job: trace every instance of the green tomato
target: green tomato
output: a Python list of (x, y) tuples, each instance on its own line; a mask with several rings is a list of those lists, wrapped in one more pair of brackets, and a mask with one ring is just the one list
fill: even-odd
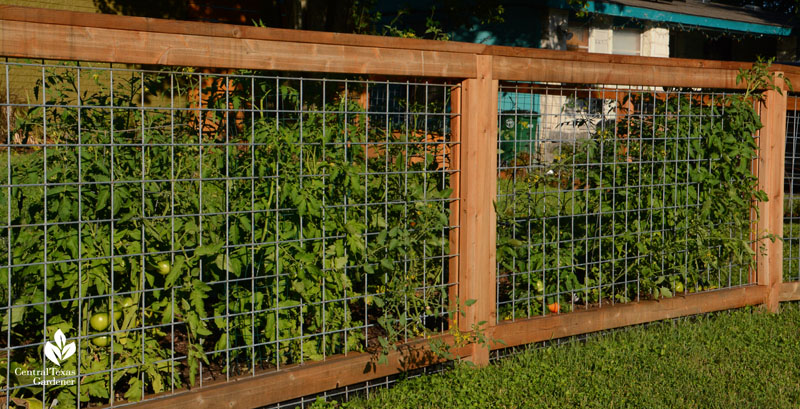
[(675, 282), (674, 289), (676, 293), (683, 293), (684, 291), (684, 285), (682, 282), (678, 281), (679, 282)]
[(161, 275), (165, 275), (169, 274), (171, 270), (171, 266), (169, 262), (169, 261), (164, 260), (157, 263), (157, 270)]
[(127, 309), (134, 305), (134, 300), (130, 297), (126, 297), (121, 299), (114, 303), (114, 317), (115, 321), (118, 320), (122, 317), (122, 311)]
[(98, 331), (102, 331), (106, 329), (109, 325), (109, 318), (108, 314), (104, 313), (97, 313), (92, 316), (90, 320), (90, 324), (92, 328)]
[(126, 297), (122, 299), (120, 303), (121, 308), (124, 309), (128, 308), (134, 305), (134, 300), (130, 297)]
[(108, 336), (98, 336), (91, 339), (91, 342), (95, 345), (99, 347), (104, 347), (108, 346), (110, 339)]
[(540, 293), (542, 293), (544, 290), (544, 285), (542, 281), (543, 280), (537, 280), (536, 285), (536, 291)]

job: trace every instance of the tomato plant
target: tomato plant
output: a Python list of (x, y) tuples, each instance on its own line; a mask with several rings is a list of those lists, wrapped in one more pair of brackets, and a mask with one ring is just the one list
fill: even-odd
[[(81, 93), (80, 109), (43, 110), (36, 106), (18, 120), (16, 133), (37, 133), (44, 113), (52, 146), (12, 154), (13, 183), (23, 187), (11, 189), (12, 215), (14, 227), (50, 223), (48, 230), (20, 227), (11, 236), (15, 268), (11, 269), (13, 304), (35, 306), (14, 308), (3, 317), (17, 345), (40, 337), (42, 327), (84, 337), (83, 347), (93, 352), (80, 354), (82, 388), (47, 388), (65, 407), (78, 402), (102, 405), (112, 399), (139, 400), (145, 394), (198, 384), (198, 378), (250, 372), (375, 347), (378, 338), (400, 340), (445, 326), (450, 189), (449, 174), (441, 165), (443, 153), (425, 140), (426, 112), (443, 112), (444, 98), (434, 105), (407, 100), (409, 119), (401, 125), (370, 126), (363, 108), (340, 83), (308, 80), (301, 89), (287, 80), (248, 75), (232, 76), (223, 93), (218, 81), (205, 82), (197, 74), (116, 75), (113, 96), (101, 74), (94, 87)], [(47, 73), (47, 104), (75, 107), (78, 85), (74, 67)], [(157, 99), (163, 95), (141, 95), (142, 90), (163, 88), (172, 83), (176, 99), (191, 109), (198, 98), (205, 109), (140, 110), (143, 98)], [(25, 362), (38, 356), (34, 347), (14, 353), (14, 361)], [(298, 116), (275, 116), (282, 111), (303, 112)], [(46, 291), (48, 303), (47, 314), (40, 306)], [(21, 389), (14, 393), (33, 396), (35, 391)], [(93, 106), (112, 106), (119, 109), (97, 109)]]
[[(684, 282), (691, 288), (707, 289), (722, 283), (745, 284), (754, 258), (751, 246), (751, 215), (758, 201), (767, 200), (750, 168), (758, 150), (754, 136), (762, 126), (756, 110), (758, 88), (771, 81), (763, 65), (755, 64), (753, 69), (740, 75), (749, 85), (742, 94), (673, 90), (629, 93), (617, 103), (596, 101), (597, 106), (611, 106), (607, 120), (598, 122), (587, 138), (561, 142), (552, 162), (533, 166), (529, 151), (505, 159), (507, 165), (526, 169), (515, 175), (499, 173), (497, 211), (497, 260), (501, 308), (499, 315), (529, 316), (544, 313), (552, 296), (565, 305), (576, 303), (586, 307), (600, 304), (668, 296), (684, 291)], [(539, 296), (542, 279), (547, 300)]]

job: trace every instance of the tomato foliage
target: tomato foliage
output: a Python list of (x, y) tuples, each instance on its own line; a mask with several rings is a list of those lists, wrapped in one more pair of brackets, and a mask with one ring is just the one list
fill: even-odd
[[(748, 283), (754, 256), (751, 213), (756, 214), (756, 202), (768, 200), (764, 192), (759, 190), (751, 166), (757, 155), (756, 133), (762, 126), (758, 114), (759, 90), (775, 86), (764, 62), (739, 75), (749, 85), (742, 94), (688, 90), (630, 92), (617, 104), (610, 104), (611, 119), (596, 124), (589, 137), (563, 143), (553, 162), (520, 175), (501, 177), (498, 182), (498, 275), (500, 279), (500, 319), (542, 314), (559, 311), (554, 306), (586, 305), (672, 296), (675, 289), (693, 291)], [(518, 155), (510, 165), (524, 164), (528, 156)]]
[[(200, 376), (231, 376), (351, 351), (372, 349), (389, 333), (413, 336), (445, 326), (449, 222), (450, 174), (444, 167), (448, 148), (424, 138), (433, 124), (425, 112), (446, 112), (448, 87), (438, 87), (438, 103), (430, 103), (413, 92), (399, 102), (407, 112), (401, 121), (376, 126), (356, 97), (364, 88), (363, 82), (307, 80), (301, 83), (254, 75), (208, 76), (186, 73), (116, 74), (112, 91), (102, 70), (93, 87), (87, 87), (89, 68), (81, 75), (73, 68), (55, 70), (47, 75), (46, 111), (37, 105), (16, 120), (18, 134), (42, 133), (46, 122), (48, 147), (17, 150), (10, 155), (14, 188), (0, 202), (10, 201), (13, 228), (3, 240), (11, 249), (12, 270), (2, 270), (1, 288), (14, 308), (5, 312), (4, 325), (10, 328), (14, 346), (37, 342), (59, 328), (71, 337), (80, 336), (80, 361), (81, 387), (53, 386), (46, 390), (65, 407), (81, 402), (101, 402), (121, 398), (138, 401), (144, 395), (197, 384)], [(14, 353), (11, 367), (40, 365), (40, 351), (31, 346)], [(88, 323), (97, 312), (114, 318), (108, 328)], [(41, 397), (41, 388), (15, 390), (16, 396)], [(447, 120), (439, 119), (437, 130), (443, 135)]]

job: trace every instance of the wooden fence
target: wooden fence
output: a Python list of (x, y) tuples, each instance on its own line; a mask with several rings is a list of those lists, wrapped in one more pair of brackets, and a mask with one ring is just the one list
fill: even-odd
[[(454, 187), (456, 200), (451, 209), (460, 226), (451, 237), (450, 272), (457, 271), (457, 297), (462, 300), (473, 299), (478, 301), (466, 309), (466, 317), (457, 324), (464, 332), (483, 320), (488, 323), (486, 334), (505, 343), (491, 348), (503, 348), (666, 319), (761, 304), (771, 311), (778, 311), (779, 301), (800, 300), (800, 283), (782, 283), (782, 246), (780, 241), (763, 241), (764, 251), (758, 254), (752, 285), (673, 297), (666, 299), (618, 304), (597, 309), (502, 322), (497, 320), (496, 236), (497, 148), (498, 89), (500, 81), (533, 81), (543, 83), (599, 84), (633, 84), (641, 86), (742, 89), (735, 81), (739, 69), (751, 66), (744, 63), (606, 55), (331, 33), (308, 32), (67, 12), (0, 6), (0, 55), (7, 57), (145, 65), (312, 72), (455, 79), (462, 84), (453, 95), (453, 111), (462, 115), (454, 121), (454, 161), (461, 170)], [(252, 408), (363, 382), (436, 362), (425, 340), (418, 340), (402, 351), (390, 354), (389, 364), (373, 366), (370, 353), (353, 353), (286, 368), (274, 372), (172, 393), (135, 405), (142, 408), (182, 407), (205, 408), (229, 407)], [(760, 153), (753, 169), (770, 200), (759, 204), (758, 232), (783, 235), (783, 182), (787, 94), (769, 90), (760, 116), (764, 125), (759, 134)], [(479, 365), (488, 364), (490, 351), (475, 344), (458, 349), (457, 354)], [(783, 73), (796, 84), (800, 84), (800, 68), (773, 65), (772, 70)], [(437, 338), (453, 344), (453, 336), (442, 333)]]

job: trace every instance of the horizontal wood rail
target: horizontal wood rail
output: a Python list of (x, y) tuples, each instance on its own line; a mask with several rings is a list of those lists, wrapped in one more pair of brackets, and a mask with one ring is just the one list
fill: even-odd
[(152, 65), (196, 66), (200, 67), (363, 74), (376, 74), (444, 77), (472, 77), (475, 73), (474, 56), (460, 53), (382, 48), (375, 48), (267, 40), (259, 40), (139, 31), (0, 20), (1, 33), (0, 54), (10, 57), (35, 58)]
[[(150, 64), (361, 74), (466, 78), (476, 78), (475, 55), (492, 55), (494, 77), (498, 79), (584, 83), (630, 84), (650, 86), (741, 88), (735, 81), (738, 69), (750, 67), (749, 63), (611, 55), (483, 45), (479, 44), (265, 28), (52, 10), (13, 6), (0, 6), (0, 53), (9, 57), (74, 60), (132, 64)], [(800, 83), (800, 67), (775, 66), (795, 82)]]
[[(279, 371), (253, 376), (246, 376), (228, 381), (223, 381), (192, 390), (186, 389), (174, 392), (147, 396), (148, 400), (134, 405), (138, 409), (185, 408), (199, 409), (238, 408), (252, 408), (264, 406), (318, 393), (444, 362), (430, 351), (429, 340), (435, 339), (450, 345), (454, 344), (453, 335), (443, 334), (427, 339), (416, 340), (404, 345), (399, 351), (389, 353), (387, 364), (376, 364), (376, 357), (367, 353), (351, 353), (345, 356), (339, 355), (320, 362), (314, 362), (283, 368)], [(454, 348), (451, 352), (457, 357), (468, 358), (470, 348)]]
[(796, 281), (792, 281), (790, 282), (783, 282), (781, 285), (780, 293), (779, 297), (781, 302), (790, 301), (796, 301), (800, 300), (800, 282)]
[[(198, 389), (148, 396), (150, 400), (136, 404), (136, 408), (191, 407), (195, 409), (218, 408), (222, 402), (232, 402), (231, 408), (249, 408), (268, 405), (367, 381), (442, 362), (429, 351), (428, 340), (416, 340), (406, 345), (401, 351), (390, 353), (388, 365), (373, 365), (375, 357), (365, 353), (352, 353), (346, 356), (337, 356), (324, 361), (288, 367), (279, 371), (209, 385)], [(768, 290), (763, 286), (747, 286), (657, 300), (614, 305), (598, 309), (546, 316), (501, 323), (490, 330), (490, 335), (504, 343), (490, 345), (493, 350), (662, 320), (760, 304), (765, 302)], [(795, 298), (800, 299), (800, 283), (784, 284), (781, 299), (791, 286)], [(468, 359), (475, 346), (468, 346), (453, 351), (456, 356)], [(432, 338), (453, 345), (453, 335), (444, 334)]]
[(748, 286), (714, 291), (649, 301), (635, 302), (604, 307), (598, 309), (537, 317), (509, 322), (500, 323), (493, 329), (493, 338), (503, 341), (504, 345), (496, 345), (493, 349), (510, 347), (628, 326), (663, 320), (736, 308), (764, 303), (767, 295), (767, 289), (763, 286)]

